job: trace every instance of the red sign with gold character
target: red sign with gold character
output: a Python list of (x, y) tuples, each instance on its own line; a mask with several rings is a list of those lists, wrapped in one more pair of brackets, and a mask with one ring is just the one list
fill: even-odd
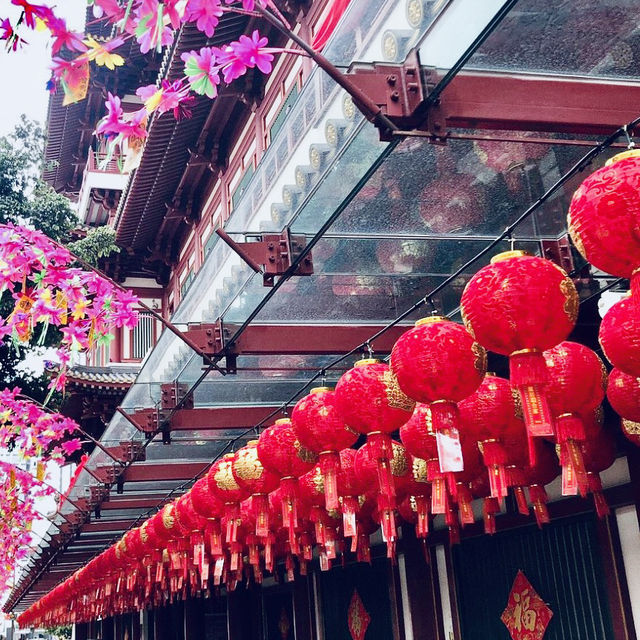
[(354, 589), (348, 611), (348, 625), (351, 636), (353, 640), (364, 640), (367, 629), (371, 619), (356, 589)]
[(508, 629), (513, 640), (541, 640), (545, 634), (548, 625), (553, 615), (552, 611), (537, 593), (523, 573), (519, 571), (514, 581), (509, 597), (507, 606), (502, 614), (501, 619)]

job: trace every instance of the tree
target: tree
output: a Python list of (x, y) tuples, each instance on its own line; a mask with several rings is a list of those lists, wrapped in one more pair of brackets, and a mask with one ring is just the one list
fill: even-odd
[[(38, 229), (54, 240), (65, 243), (69, 240), (71, 230), (78, 225), (78, 219), (67, 198), (57, 193), (40, 178), (44, 165), (44, 151), (45, 137), (41, 126), (24, 118), (10, 135), (0, 137), (0, 224), (19, 224)], [(42, 402), (47, 395), (48, 376), (44, 373), (36, 375), (28, 365), (29, 361), (42, 360), (43, 349), (60, 341), (57, 329), (50, 327), (45, 337), (37, 331), (28, 345), (16, 346), (7, 342), (0, 342), (0, 377), (5, 387), (19, 386), (27, 394)], [(68, 245), (70, 250), (87, 262), (95, 265), (100, 258), (118, 250), (114, 244), (115, 232), (105, 229), (90, 230), (85, 238)], [(12, 312), (15, 302), (6, 291), (0, 299), (0, 315), (5, 318)], [(27, 367), (23, 362), (27, 357)]]

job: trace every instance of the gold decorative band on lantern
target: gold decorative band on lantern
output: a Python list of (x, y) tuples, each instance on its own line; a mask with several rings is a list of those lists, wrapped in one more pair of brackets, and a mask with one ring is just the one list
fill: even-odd
[(629, 149), (615, 155), (609, 159), (605, 162), (605, 166), (610, 166), (614, 164), (619, 161), (629, 158), (635, 158), (640, 157), (640, 149)]
[(333, 391), (333, 387), (323, 386), (318, 386), (320, 387), (315, 387), (311, 389), (310, 389), (309, 393), (312, 394), (327, 392)]
[(515, 351), (510, 354), (510, 358), (512, 356), (527, 354), (536, 353), (540, 353), (540, 349), (530, 348), (525, 348), (527, 349), (523, 349)]
[(284, 418), (280, 418), (276, 420), (274, 424), (278, 425), (283, 424), (288, 424), (291, 422), (290, 418), (286, 417)]
[(447, 316), (434, 315), (435, 316), (430, 316), (419, 319), (416, 321), (414, 326), (416, 327), (437, 322), (446, 321), (452, 321)]
[(532, 255), (528, 252), (523, 250), (508, 250), (500, 253), (492, 257), (489, 264), (494, 264), (501, 261), (507, 260), (512, 258), (529, 256)]
[(364, 358), (359, 360), (354, 363), (354, 367), (363, 366), (374, 364), (381, 364), (382, 362), (383, 361), (377, 358)]

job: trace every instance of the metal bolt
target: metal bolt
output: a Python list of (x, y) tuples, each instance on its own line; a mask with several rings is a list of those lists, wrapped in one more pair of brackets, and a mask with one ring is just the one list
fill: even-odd
[(390, 96), (390, 99), (395, 102), (398, 102), (400, 98), (400, 95), (398, 91), (393, 91)]
[(397, 81), (397, 76), (394, 74), (389, 74), (386, 79), (388, 84), (393, 85), (395, 85)]

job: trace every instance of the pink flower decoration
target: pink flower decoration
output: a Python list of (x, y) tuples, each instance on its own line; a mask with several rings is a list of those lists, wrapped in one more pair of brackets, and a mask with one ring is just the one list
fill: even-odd
[(185, 18), (187, 22), (196, 21), (197, 28), (211, 38), (219, 22), (219, 18), (223, 13), (221, 5), (221, 0), (188, 0), (185, 12)]
[(265, 37), (261, 37), (258, 31), (254, 30), (251, 36), (240, 36), (239, 40), (231, 43), (223, 49), (220, 61), (223, 69), (225, 83), (229, 83), (235, 79), (245, 74), (247, 69), (256, 67), (265, 74), (271, 73), (273, 67), (272, 63), (274, 56), (266, 47), (269, 40)]
[(200, 52), (193, 51), (181, 54), (181, 58), (185, 63), (185, 73), (192, 90), (200, 95), (206, 95), (210, 98), (217, 97), (217, 87), (220, 83), (218, 57), (220, 53), (219, 49), (212, 47), (205, 47), (200, 49)]

